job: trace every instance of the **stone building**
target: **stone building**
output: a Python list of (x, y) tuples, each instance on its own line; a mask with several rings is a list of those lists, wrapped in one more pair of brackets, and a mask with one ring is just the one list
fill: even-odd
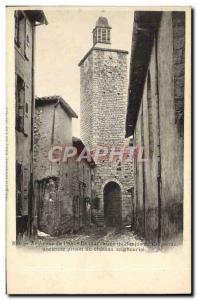
[[(91, 177), (92, 161), (88, 162), (84, 160), (77, 162), (76, 160), (83, 148), (83, 144), (78, 138), (72, 138), (72, 118), (77, 118), (76, 114), (68, 104), (59, 96), (46, 97), (36, 98), (36, 106), (34, 132), (34, 175), (35, 183), (34, 187), (35, 191), (34, 216), (34, 230), (39, 230), (52, 235), (58, 235), (64, 233), (78, 230), (87, 224), (88, 220), (88, 214), (87, 210), (91, 201)], [(77, 148), (76, 156), (64, 161), (63, 159), (65, 146), (73, 146)], [(58, 159), (52, 162), (48, 153), (53, 146), (60, 147)]]
[(93, 203), (94, 195), (94, 174), (95, 164), (92, 158), (90, 161), (83, 159), (78, 162), (75, 161), (79, 156), (83, 150), (85, 146), (79, 138), (74, 137), (72, 138), (73, 146), (77, 149), (77, 153), (75, 157), (69, 161), (70, 165), (70, 179), (71, 177), (70, 185), (70, 192), (73, 197), (73, 231), (77, 231), (85, 226), (89, 226), (92, 222), (93, 216), (92, 217), (94, 206), (94, 201)]
[[(81, 133), (82, 139), (86, 146), (93, 148), (97, 146), (102, 146), (110, 148), (114, 147), (121, 148), (129, 143), (125, 138), (125, 121), (127, 102), (127, 56), (128, 52), (126, 51), (111, 48), (111, 40), (110, 36), (111, 30), (108, 21), (105, 17), (99, 17), (93, 30), (93, 46), (82, 59), (79, 64), (80, 68), (80, 86), (81, 96), (80, 100), (81, 114)], [(132, 164), (122, 162), (118, 154), (112, 162), (106, 159), (98, 161), (95, 170), (95, 200), (97, 203), (97, 214), (101, 223), (105, 220), (105, 224), (114, 226), (129, 223), (131, 214), (131, 193), (128, 191), (131, 186), (133, 181)]]
[(126, 129), (126, 137), (132, 136), (134, 140), (135, 145), (140, 145), (144, 147), (144, 157), (148, 160), (141, 164), (135, 161), (135, 194), (134, 213), (132, 223), (137, 232), (149, 240), (161, 242), (176, 237), (181, 237), (183, 230), (183, 183), (184, 125), (184, 70), (185, 38), (185, 12), (135, 12), (132, 42), (132, 47), (130, 71), (129, 94)]
[(31, 218), (32, 188), (32, 153), (33, 141), (32, 126), (34, 110), (34, 64), (35, 42), (35, 29), (37, 25), (47, 24), (47, 21), (43, 11), (39, 10), (15, 10), (15, 36), (14, 40), (15, 52), (15, 119), (16, 145), (16, 235), (22, 234), (30, 228)]

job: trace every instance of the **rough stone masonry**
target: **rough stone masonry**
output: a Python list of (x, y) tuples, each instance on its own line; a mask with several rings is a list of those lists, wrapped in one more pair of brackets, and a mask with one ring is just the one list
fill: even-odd
[[(125, 121), (127, 102), (127, 56), (128, 52), (123, 50), (112, 49), (110, 41), (110, 27), (107, 19), (100, 16), (93, 31), (93, 46), (79, 63), (80, 68), (81, 108), (81, 131), (82, 139), (86, 146), (92, 147), (99, 146), (107, 146), (110, 150), (112, 146), (121, 146), (128, 145), (129, 140), (125, 138)], [(98, 162), (95, 171), (95, 193), (98, 200), (99, 200), (98, 211), (104, 214), (104, 220), (108, 225), (127, 224), (131, 222), (132, 204), (133, 170), (133, 164), (120, 161), (118, 155), (112, 163), (105, 159)]]

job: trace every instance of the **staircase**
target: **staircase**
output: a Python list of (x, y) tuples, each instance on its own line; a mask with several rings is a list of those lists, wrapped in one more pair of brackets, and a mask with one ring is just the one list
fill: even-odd
[(99, 211), (95, 213), (94, 219), (97, 226), (100, 227), (104, 226), (104, 211), (103, 210), (99, 210)]

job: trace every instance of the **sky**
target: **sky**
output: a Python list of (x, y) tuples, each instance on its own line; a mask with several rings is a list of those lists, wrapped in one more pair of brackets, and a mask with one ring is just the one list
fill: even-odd
[(88, 7), (79, 8), (63, 7), (48, 8), (43, 9), (49, 24), (47, 26), (43, 25), (36, 28), (35, 82), (35, 95), (39, 97), (43, 96), (58, 95), (62, 96), (76, 112), (79, 117), (78, 119), (73, 119), (73, 136), (80, 137), (80, 70), (78, 64), (83, 57), (89, 50), (92, 46), (92, 31), (99, 16), (103, 16), (107, 18), (110, 26), (112, 27), (111, 32), (111, 48), (126, 50), (129, 52), (128, 57), (128, 65), (130, 60), (132, 32), (133, 26), (133, 12), (131, 8), (120, 8), (107, 7), (103, 8), (99, 7), (96, 8)]

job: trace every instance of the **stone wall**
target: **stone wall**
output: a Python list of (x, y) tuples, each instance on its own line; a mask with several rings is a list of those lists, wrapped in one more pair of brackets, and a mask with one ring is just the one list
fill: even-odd
[[(161, 196), (161, 238), (163, 241), (182, 234), (183, 223), (183, 127), (181, 121), (177, 121), (177, 106), (183, 114), (184, 94), (184, 13), (176, 13), (178, 14), (163, 12), (160, 27), (157, 36), (157, 40), (154, 41), (148, 69), (145, 81), (141, 105), (135, 130), (135, 143), (144, 146), (145, 150), (144, 154), (148, 161), (142, 165), (135, 161), (136, 184), (135, 193), (135, 199), (136, 215), (133, 221), (138, 232), (149, 240), (157, 240), (159, 234), (158, 229), (159, 221), (158, 176), (161, 176), (160, 188)], [(148, 87), (148, 77), (150, 82)], [(148, 94), (152, 97), (149, 99)], [(150, 109), (152, 112), (150, 116)]]
[(60, 146), (72, 145), (72, 120), (65, 112), (62, 108), (60, 104), (56, 106), (52, 103), (51, 103), (40, 106), (36, 106), (34, 128), (34, 175), (37, 180), (50, 176), (58, 176), (61, 168), (61, 164), (55, 163), (51, 164), (48, 158), (48, 152), (52, 144)]
[[(52, 144), (62, 146), (72, 144), (72, 120), (62, 108), (60, 104), (56, 105), (53, 103), (42, 105), (36, 105), (34, 129), (34, 172), (35, 188), (37, 188), (35, 200), (39, 202), (44, 208), (55, 205), (55, 216), (54, 214), (53, 209), (49, 210), (43, 209), (42, 217), (41, 214), (39, 219), (43, 221), (39, 224), (41, 230), (46, 231), (51, 234), (57, 234), (61, 232), (72, 230), (72, 197), (70, 193), (69, 170), (68, 164), (62, 161), (58, 162), (51, 162), (48, 157), (48, 152)], [(55, 183), (54, 199), (50, 200), (50, 193), (48, 192), (38, 195), (40, 188), (41, 190), (46, 186), (50, 191), (50, 181)], [(39, 214), (40, 207), (39, 204), (37, 204), (37, 210)], [(52, 220), (46, 223), (47, 217)], [(59, 211), (59, 216), (56, 215)]]
[[(125, 121), (127, 102), (127, 51), (100, 48), (94, 47), (80, 65), (81, 73), (81, 132), (82, 138), (85, 144), (91, 147), (98, 146), (107, 146), (110, 150), (113, 145), (124, 146), (128, 141), (124, 140), (125, 132)], [(121, 188), (121, 212), (123, 224), (131, 221), (131, 196), (128, 191), (133, 185), (133, 164), (126, 164), (122, 163), (120, 168), (117, 156), (115, 162), (111, 163), (104, 161), (98, 163), (95, 169), (95, 186), (96, 196), (100, 201), (100, 209), (104, 209), (104, 203), (103, 194), (105, 185), (111, 181), (117, 182)]]
[(83, 64), (81, 65), (80, 72), (80, 123), (81, 137), (86, 146), (93, 143), (93, 111), (94, 107), (93, 102), (93, 98), (94, 93), (93, 86), (93, 53), (91, 53), (87, 58)]
[[(15, 43), (15, 83), (18, 75), (24, 81), (25, 89), (25, 96), (24, 111), (25, 109), (24, 118), (24, 131), (20, 132), (16, 130), (16, 163), (21, 165), (22, 178), (21, 183), (21, 187), (20, 189), (18, 182), (16, 187), (17, 193), (21, 190), (21, 202), (23, 202), (19, 204), (16, 196), (16, 208), (17, 218), (21, 218), (21, 216), (28, 216), (30, 187), (30, 175), (31, 153), (31, 115), (32, 95), (33, 91), (32, 80), (32, 42), (33, 38), (32, 25), (28, 19), (24, 16), (23, 23), (21, 29), (21, 40), (25, 41), (19, 46)], [(28, 60), (25, 55), (24, 46), (26, 38), (25, 33), (25, 27), (26, 21), (29, 25), (29, 55)], [(20, 177), (20, 174), (16, 174), (16, 176)], [(25, 110), (28, 105), (28, 111)], [(16, 97), (14, 102), (16, 104)]]
[(47, 151), (50, 149), (53, 131), (53, 145), (72, 145), (72, 120), (65, 112), (60, 105), (55, 107), (54, 104), (50, 104), (36, 106), (36, 110), (34, 132), (34, 168), (35, 190), (35, 205), (38, 215), (38, 224), (34, 224), (40, 229), (52, 235), (57, 235), (78, 230), (86, 225), (86, 215), (87, 201), (91, 199), (91, 175), (90, 166), (86, 161), (76, 162), (76, 158), (70, 159), (66, 162), (61, 161), (51, 163), (47, 156)]

